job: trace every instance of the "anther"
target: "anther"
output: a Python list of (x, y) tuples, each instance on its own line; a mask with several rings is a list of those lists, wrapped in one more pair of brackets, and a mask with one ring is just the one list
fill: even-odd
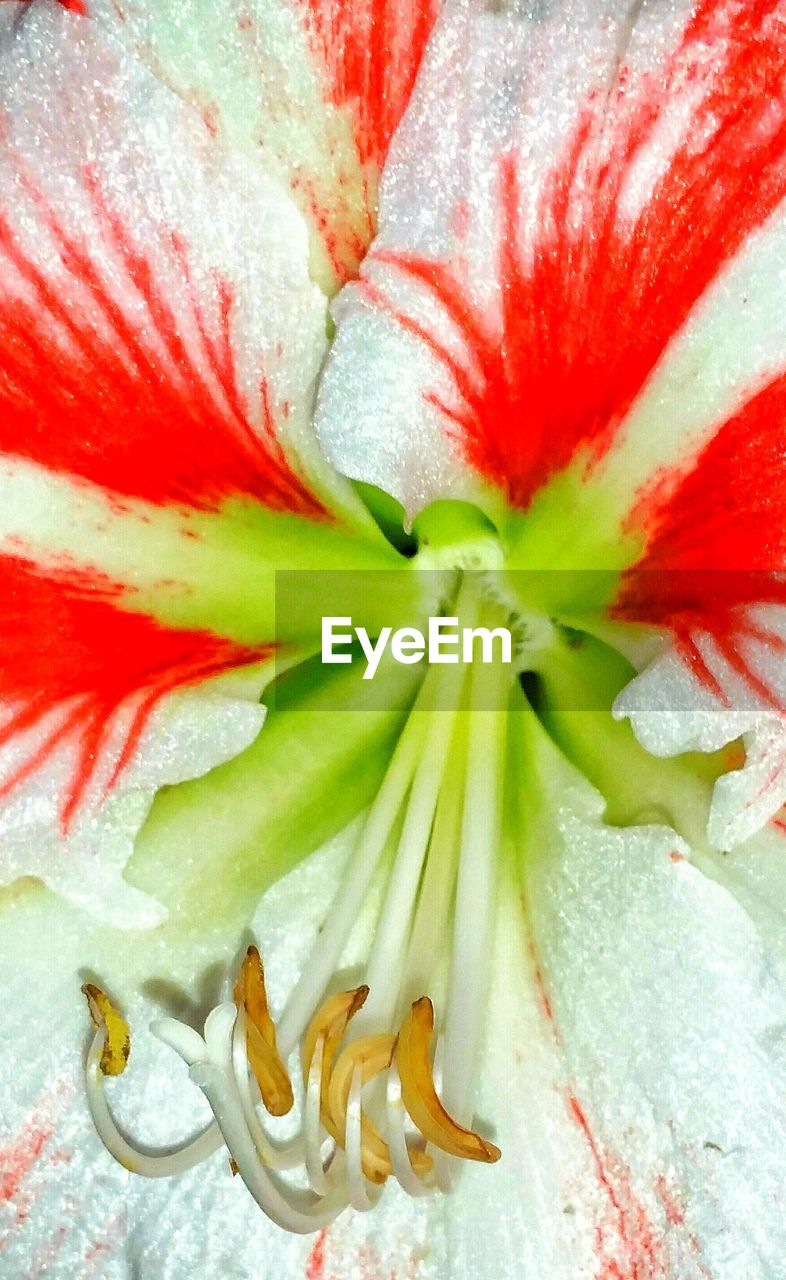
[(104, 1040), (99, 1063), (101, 1073), (105, 1076), (119, 1076), (124, 1072), (130, 1055), (130, 1037), (128, 1025), (125, 1019), (112, 1003), (106, 993), (94, 984), (86, 983), (80, 988), (87, 999), (91, 1019), (96, 1030), (103, 1033)]
[(458, 1124), (443, 1107), (435, 1089), (430, 1058), (430, 1044), (434, 1026), (434, 1010), (431, 1000), (426, 996), (414, 1002), (400, 1029), (396, 1052), (396, 1060), (401, 1082), (402, 1096), (407, 1111), (424, 1138), (448, 1154), (461, 1158), (490, 1163), (500, 1160), (501, 1153), (499, 1149), (476, 1133)]
[(306, 1032), (301, 1053), (302, 1071), (304, 1086), (308, 1088), (311, 1065), (318, 1043), (322, 1041), (320, 1096), (320, 1105), (322, 1118), (330, 1133), (329, 1083), (336, 1051), (345, 1034), (350, 1021), (365, 1003), (369, 990), (366, 985), (329, 997), (317, 1011)]
[(234, 987), (234, 999), (237, 1006), (244, 1009), (248, 1019), (247, 1034), (247, 1053), (250, 1066), (259, 1087), (263, 1102), (269, 1114), (279, 1116), (287, 1114), (295, 1104), (291, 1080), (277, 1050), (275, 1026), (269, 1012), (262, 962), (257, 947), (249, 946)]

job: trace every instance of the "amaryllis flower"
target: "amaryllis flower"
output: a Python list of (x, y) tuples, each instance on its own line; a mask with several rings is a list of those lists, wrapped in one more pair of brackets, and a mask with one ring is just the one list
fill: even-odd
[[(402, 0), (38, 0), (0, 5), (0, 964), (1, 980), (0, 1276), (88, 1280), (273, 1277), (468, 1280), (775, 1280), (786, 1275), (786, 953), (783, 942), (786, 667), (786, 4), (781, 0), (521, 0)], [(462, 662), (420, 661), (417, 635), (432, 625), (467, 636)], [(323, 650), (323, 618), (358, 637), (333, 666)]]

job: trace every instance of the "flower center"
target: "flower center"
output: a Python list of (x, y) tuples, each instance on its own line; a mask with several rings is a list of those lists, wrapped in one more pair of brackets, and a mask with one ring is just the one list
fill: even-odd
[[(219, 1005), (206, 1020), (204, 1035), (166, 1018), (152, 1029), (185, 1059), (213, 1109), (215, 1123), (183, 1146), (153, 1155), (133, 1147), (118, 1130), (104, 1094), (105, 1077), (123, 1069), (126, 1027), (102, 992), (87, 992), (96, 1032), (87, 1067), (88, 1097), (98, 1131), (110, 1151), (128, 1168), (155, 1177), (185, 1169), (226, 1143), (232, 1163), (263, 1210), (281, 1226), (296, 1232), (317, 1231), (349, 1205), (360, 1211), (373, 1207), (390, 1177), (412, 1196), (452, 1189), (462, 1161), (496, 1162), (501, 1152), (475, 1128), (474, 1095), (484, 1036), (495, 899), (511, 667), (495, 661), (429, 667), (375, 799), (368, 812), (336, 896), (279, 1019), (270, 1013), (262, 963), (256, 948), (249, 948), (229, 1002)], [(372, 908), (381, 887), (377, 916), (357, 984), (348, 989), (337, 979), (357, 920)], [(453, 609), (467, 626), (499, 623), (500, 607), (484, 599), (469, 575), (461, 586)], [(287, 1137), (275, 1135), (276, 1118), (293, 1113), (297, 1126)]]

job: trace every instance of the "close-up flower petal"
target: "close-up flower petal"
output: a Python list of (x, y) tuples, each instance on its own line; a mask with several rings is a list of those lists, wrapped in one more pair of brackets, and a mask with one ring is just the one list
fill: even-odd
[(85, 9), (135, 52), (165, 84), (197, 109), (208, 133), (227, 143), (253, 167), (273, 175), (292, 196), (308, 224), (315, 278), (329, 294), (355, 274), (376, 229), (378, 183), (391, 141), (408, 103), (423, 54), (440, 6), (440, 0), (238, 0), (208, 6), (200, 0), (118, 0), (85, 0)]
[(0, 0), (0, 984), (0, 1277), (4, 1280), (487, 1280), (786, 1280), (781, 1190), (786, 1174), (786, 595), (784, 225), (786, 202), (786, 2), (769, 0)]

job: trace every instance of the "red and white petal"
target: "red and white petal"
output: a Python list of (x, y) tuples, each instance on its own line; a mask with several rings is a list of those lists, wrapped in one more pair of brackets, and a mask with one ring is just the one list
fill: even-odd
[(3, 354), (1, 450), (138, 498), (210, 507), (226, 496), (245, 495), (276, 509), (319, 515), (321, 504), (304, 481), (294, 447), (299, 446), (316, 468), (316, 451), (305, 438), (312, 388), (324, 350), (324, 302), (307, 275), (307, 234), (294, 205), (272, 181), (210, 141), (195, 116), (93, 24), (46, 2), (30, 7), (1, 66), (3, 114), (0, 243), (0, 338)]
[[(30, 7), (8, 36), (0, 66), (0, 493), (0, 801), (4, 831), (2, 876), (34, 873), (73, 892), (80, 875), (67, 859), (89, 866), (106, 846), (105, 899), (118, 894), (119, 872), (157, 786), (204, 770), (244, 747), (259, 727), (258, 689), (204, 702), (204, 728), (196, 731), (189, 698), (168, 710), (168, 695), (267, 657), (273, 639), (272, 602), (253, 621), (254, 603), (271, 595), (273, 569), (265, 547), (272, 521), (300, 516), (328, 525), (327, 502), (344, 500), (320, 461), (308, 430), (312, 389), (325, 344), (325, 299), (309, 279), (307, 232), (298, 211), (276, 184), (212, 142), (193, 113), (92, 22), (43, 1)], [(83, 889), (98, 904), (99, 867)], [(249, 573), (260, 540), (259, 574)], [(158, 724), (161, 746), (149, 736)]]
[[(504, 1153), (493, 1168), (467, 1168), (454, 1196), (409, 1202), (389, 1187), (374, 1214), (348, 1216), (310, 1241), (277, 1232), (255, 1209), (221, 1157), (173, 1182), (129, 1178), (100, 1150), (76, 1090), (84, 1012), (62, 987), (62, 973), (77, 964), (107, 965), (132, 989), (145, 975), (151, 960), (137, 950), (118, 960), (116, 933), (86, 932), (80, 915), (45, 895), (22, 894), (0, 934), (0, 972), (6, 990), (4, 1108), (3, 1173), (14, 1168), (0, 1229), (6, 1257), (24, 1275), (47, 1248), (60, 1250), (48, 1265), (65, 1280), (89, 1254), (85, 1275), (179, 1280), (208, 1260), (241, 1280), (337, 1275), (362, 1280), (370, 1274), (554, 1280), (769, 1280), (777, 1274), (786, 1243), (779, 1207), (786, 1148), (784, 1029), (786, 1000), (761, 939), (731, 893), (689, 866), (674, 835), (663, 828), (610, 829), (602, 826), (600, 797), (550, 756), (551, 793), (522, 848), (528, 913), (523, 915), (519, 887), (503, 886), (479, 1108)], [(277, 886), (255, 920), (276, 995), (287, 988), (332, 891), (347, 848), (339, 843), (307, 861)], [(122, 1119), (153, 1144), (182, 1135), (201, 1117), (198, 1093), (165, 1049), (139, 1034), (123, 1090)], [(168, 939), (164, 971), (178, 975), (194, 961), (194, 937)], [(37, 935), (56, 939), (63, 964), (55, 967), (30, 942)], [(202, 965), (232, 949), (231, 939), (203, 938)], [(144, 1021), (143, 1001), (126, 1002), (135, 1026)], [(303, 931), (280, 926), (295, 911)]]
[[(786, 1160), (786, 1115), (784, 1108), (786, 992), (777, 978), (774, 934), (758, 930), (729, 888), (704, 876), (686, 858), (689, 852), (666, 827), (610, 828), (601, 825), (603, 803), (582, 781), (552, 763), (552, 816), (533, 824), (526, 850), (526, 882), (535, 953), (548, 1003), (543, 1012), (552, 1025), (569, 1080), (564, 1103), (593, 1163), (597, 1199), (593, 1224), (596, 1260), (591, 1276), (730, 1280), (743, 1274), (762, 1280), (777, 1273), (784, 1247), (784, 1224), (776, 1208)], [(582, 1201), (575, 1191), (572, 1202), (581, 1212)]]
[(641, 744), (652, 754), (660, 757), (675, 756), (688, 751), (715, 752), (741, 739), (738, 761), (730, 760), (729, 769), (715, 783), (707, 833), (712, 846), (726, 851), (749, 839), (772, 819), (786, 801), (786, 721), (780, 708), (786, 698), (786, 664), (783, 659), (783, 640), (786, 624), (782, 608), (748, 610), (733, 633), (724, 635), (722, 645), (712, 634), (697, 627), (680, 633), (679, 639), (629, 684), (616, 700), (614, 711), (618, 718), (628, 717)]
[[(782, 716), (786, 703), (786, 584), (783, 573), (786, 562), (786, 473), (783, 442), (786, 431), (786, 383), (780, 374), (731, 414), (681, 477), (655, 483), (641, 500), (638, 514), (647, 539), (642, 557), (624, 573), (611, 612), (620, 621), (640, 624), (671, 640), (671, 656), (656, 661), (619, 700), (619, 714), (630, 714), (639, 738), (662, 755), (689, 748), (712, 750), (745, 733), (746, 767), (718, 781), (711, 819), (711, 839), (724, 849), (744, 839), (775, 813), (786, 798), (782, 757), (786, 747)], [(776, 291), (771, 280), (770, 309), (778, 304)], [(694, 722), (697, 713), (703, 718), (701, 730)]]
[[(627, 8), (591, 1), (557, 4), (535, 17), (456, 5), (441, 26), (385, 175), (379, 240), (340, 312), (340, 331), (322, 400), (320, 435), (337, 464), (393, 490), (412, 511), (449, 492), (463, 495), (484, 481), (515, 507), (529, 511), (565, 471), (572, 476), (572, 515), (565, 526), (566, 493), (559, 494), (561, 563), (601, 568), (631, 523), (634, 548), (645, 487), (679, 478), (731, 413), (786, 363), (786, 332), (778, 300), (783, 268), (781, 203), (786, 192), (786, 115), (783, 77), (785, 34), (782, 4), (712, 0)], [(362, 407), (354, 408), (352, 387), (369, 387)], [(393, 384), (403, 388), (392, 407), (382, 401)], [(428, 129), (436, 129), (436, 146), (425, 146)]]
[[(64, 818), (63, 798), (73, 795), (74, 779), (84, 768), (83, 743), (66, 740), (51, 748), (48, 744), (58, 712), (28, 732), (16, 734), (0, 754), (0, 886), (31, 875), (103, 922), (122, 928), (148, 928), (161, 923), (167, 912), (154, 898), (128, 884), (122, 873), (133, 851), (135, 840), (158, 789), (201, 775), (245, 749), (259, 733), (265, 714), (259, 703), (260, 677), (235, 687), (220, 680), (161, 699), (139, 733), (133, 724), (147, 695), (143, 694), (122, 707), (103, 732), (95, 768), (78, 795), (78, 806)], [(39, 767), (29, 770), (30, 761), (39, 759)], [(132, 754), (128, 744), (137, 732)]]
[(392, 137), (407, 106), (424, 49), (440, 7), (440, 0), (229, 0), (209, 5), (193, 0), (159, 0), (143, 5), (131, 0), (86, 0), (88, 14), (110, 27), (168, 85), (198, 110), (207, 132), (229, 142), (248, 162), (274, 175), (294, 197), (309, 226), (314, 275), (329, 293), (354, 274), (376, 229), (378, 180)]

